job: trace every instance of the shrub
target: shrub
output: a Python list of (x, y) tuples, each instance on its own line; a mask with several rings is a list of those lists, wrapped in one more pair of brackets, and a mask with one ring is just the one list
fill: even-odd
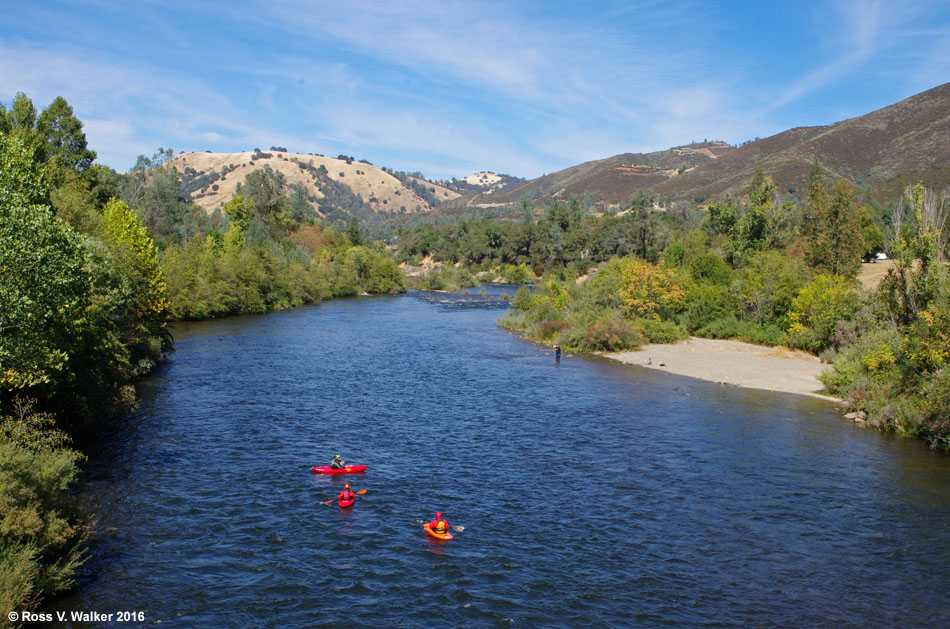
[(551, 339), (561, 332), (569, 327), (568, 322), (561, 320), (547, 320), (539, 322), (539, 332), (542, 339)]
[(692, 260), (689, 265), (689, 271), (693, 278), (698, 282), (723, 285), (727, 285), (731, 282), (733, 275), (732, 270), (726, 262), (716, 254), (711, 253), (707, 253)]
[(516, 293), (511, 303), (513, 307), (519, 310), (524, 311), (528, 310), (532, 304), (532, 295), (530, 289), (526, 286), (521, 286)]
[(862, 361), (867, 371), (874, 372), (894, 364), (896, 361), (896, 357), (888, 344), (884, 343), (880, 343), (870, 351), (863, 355)]
[(664, 318), (677, 311), (682, 307), (685, 293), (682, 284), (673, 269), (664, 265), (656, 266), (638, 258), (628, 258), (622, 263), (621, 270), (622, 284), (620, 288), (620, 299), (625, 310), (632, 316)]
[(944, 370), (931, 380), (927, 392), (923, 415), (921, 419), (921, 435), (930, 442), (931, 446), (950, 450), (950, 372)]
[(789, 325), (790, 340), (793, 346), (816, 352), (832, 343), (832, 335), (839, 320), (850, 318), (857, 308), (858, 304), (853, 283), (845, 277), (820, 274), (809, 284), (800, 290), (797, 297), (793, 300), (789, 313), (790, 327)]
[(632, 321), (632, 325), (648, 342), (660, 344), (670, 343), (687, 338), (688, 334), (684, 328), (674, 322), (654, 319), (643, 318)]
[(578, 351), (593, 352), (612, 352), (638, 349), (642, 344), (644, 340), (639, 331), (618, 312), (614, 311), (604, 314), (594, 321), (585, 326), (573, 327), (565, 344), (569, 347)]
[(695, 284), (688, 290), (686, 299), (687, 307), (680, 317), (680, 321), (689, 331), (695, 331), (715, 320), (731, 315), (735, 308), (735, 302), (728, 290), (725, 286), (709, 284)]
[(714, 320), (705, 325), (697, 332), (699, 336), (716, 339), (733, 338), (738, 334), (739, 322), (737, 318), (733, 315), (729, 315)]

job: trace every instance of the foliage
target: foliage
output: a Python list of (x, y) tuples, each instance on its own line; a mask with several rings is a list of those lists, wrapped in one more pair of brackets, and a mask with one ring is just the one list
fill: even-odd
[(788, 327), (788, 314), (792, 301), (806, 282), (808, 274), (803, 260), (787, 257), (774, 250), (758, 252), (739, 273), (738, 278), (731, 287), (739, 303), (739, 318), (764, 325), (775, 325), (784, 329)]
[(506, 282), (514, 284), (524, 284), (528, 282), (533, 278), (530, 270), (525, 263), (522, 263), (517, 265), (507, 264), (504, 269), (504, 275)]
[(15, 414), (0, 418), (0, 604), (5, 609), (32, 609), (42, 598), (62, 591), (71, 585), (74, 570), (83, 560), (79, 544), (85, 536), (86, 530), (75, 498), (67, 493), (78, 472), (79, 453), (69, 449), (67, 435), (52, 427), (53, 417), (45, 413), (35, 413), (32, 408), (33, 400), (14, 399)]
[(587, 325), (572, 327), (565, 345), (575, 351), (590, 352), (614, 352), (638, 349), (644, 343), (644, 338), (634, 325), (617, 310), (603, 312)]
[(712, 204), (709, 209), (708, 226), (713, 232), (727, 236), (728, 240), (725, 247), (728, 259), (737, 268), (743, 266), (756, 252), (783, 244), (788, 237), (792, 204), (788, 203), (778, 204), (777, 189), (771, 177), (766, 175), (761, 171), (757, 171), (746, 192), (747, 203), (741, 207), (727, 202)]
[(71, 106), (62, 97), (58, 97), (39, 114), (29, 97), (19, 92), (14, 99), (10, 111), (0, 106), (0, 132), (19, 139), (30, 154), (30, 158), (44, 173), (47, 180), (56, 186), (69, 174), (80, 174), (89, 169), (97, 154), (88, 148), (85, 136), (82, 130), (83, 124), (75, 117)]
[[(829, 274), (854, 277), (860, 267), (862, 255), (874, 244), (864, 242), (864, 236), (868, 228), (862, 229), (862, 223), (855, 205), (853, 188), (845, 182), (836, 183), (830, 196), (821, 178), (815, 177), (811, 182), (808, 205), (803, 222), (803, 232), (808, 246), (807, 257), (809, 264)], [(867, 213), (862, 207), (862, 214)]]
[(682, 285), (677, 279), (675, 270), (663, 265), (657, 266), (636, 258), (628, 258), (621, 268), (622, 284), (620, 288), (621, 307), (632, 316), (641, 317), (664, 318), (682, 309), (685, 293)]
[(89, 297), (89, 280), (84, 268), (84, 258), (79, 236), (63, 222), (55, 218), (46, 202), (48, 193), (37, 164), (33, 162), (26, 146), (18, 139), (0, 135), (0, 389), (18, 390), (50, 382), (54, 374), (64, 369), (69, 358), (63, 344), (78, 332)]
[(520, 286), (511, 302), (511, 305), (518, 310), (528, 310), (531, 306), (532, 302), (530, 289), (526, 286)]
[(881, 295), (893, 323), (898, 326), (908, 325), (914, 321), (919, 313), (927, 308), (937, 296), (941, 283), (946, 277), (946, 269), (938, 263), (942, 261), (943, 241), (946, 236), (945, 230), (947, 205), (945, 201), (939, 201), (919, 183), (906, 191), (904, 199), (895, 214), (895, 235), (890, 244), (891, 257), (895, 259), (896, 266), (890, 270), (881, 285)]
[(809, 284), (802, 288), (792, 302), (789, 314), (789, 332), (792, 345), (813, 351), (817, 351), (832, 344), (832, 334), (838, 321), (849, 318), (857, 308), (858, 302), (854, 284), (849, 280), (841, 276), (826, 274), (820, 274)]

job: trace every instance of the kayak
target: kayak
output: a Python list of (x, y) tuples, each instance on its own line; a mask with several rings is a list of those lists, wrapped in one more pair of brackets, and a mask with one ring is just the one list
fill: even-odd
[(355, 502), (355, 498), (354, 498), (347, 500), (341, 499), (337, 501), (339, 506), (339, 507), (343, 508), (352, 507)]
[(444, 533), (439, 533), (431, 529), (430, 526), (431, 523), (427, 523), (423, 525), (423, 528), (428, 535), (436, 539), (445, 541), (453, 539), (453, 535), (448, 530)]
[(365, 471), (367, 469), (368, 465), (352, 465), (341, 468), (333, 468), (329, 466), (312, 466), (312, 474), (338, 474), (357, 473)]

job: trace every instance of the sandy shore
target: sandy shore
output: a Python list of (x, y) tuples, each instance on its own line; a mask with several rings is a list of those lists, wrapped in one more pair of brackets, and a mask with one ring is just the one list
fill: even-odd
[(819, 393), (824, 387), (816, 377), (831, 366), (822, 363), (814, 356), (785, 348), (773, 348), (754, 345), (738, 341), (705, 339), (693, 337), (687, 341), (670, 345), (648, 345), (637, 351), (615, 353), (604, 356), (621, 362), (704, 380), (743, 387), (798, 394), (832, 400), (836, 399)]

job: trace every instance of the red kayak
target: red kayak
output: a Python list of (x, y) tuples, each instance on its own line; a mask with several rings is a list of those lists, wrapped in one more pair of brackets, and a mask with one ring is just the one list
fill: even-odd
[(363, 472), (367, 469), (368, 465), (352, 465), (341, 468), (333, 468), (329, 466), (312, 466), (312, 474), (331, 474), (331, 475)]
[(355, 502), (355, 496), (354, 498), (347, 500), (341, 499), (337, 501), (339, 506), (339, 507), (343, 508), (352, 507)]

